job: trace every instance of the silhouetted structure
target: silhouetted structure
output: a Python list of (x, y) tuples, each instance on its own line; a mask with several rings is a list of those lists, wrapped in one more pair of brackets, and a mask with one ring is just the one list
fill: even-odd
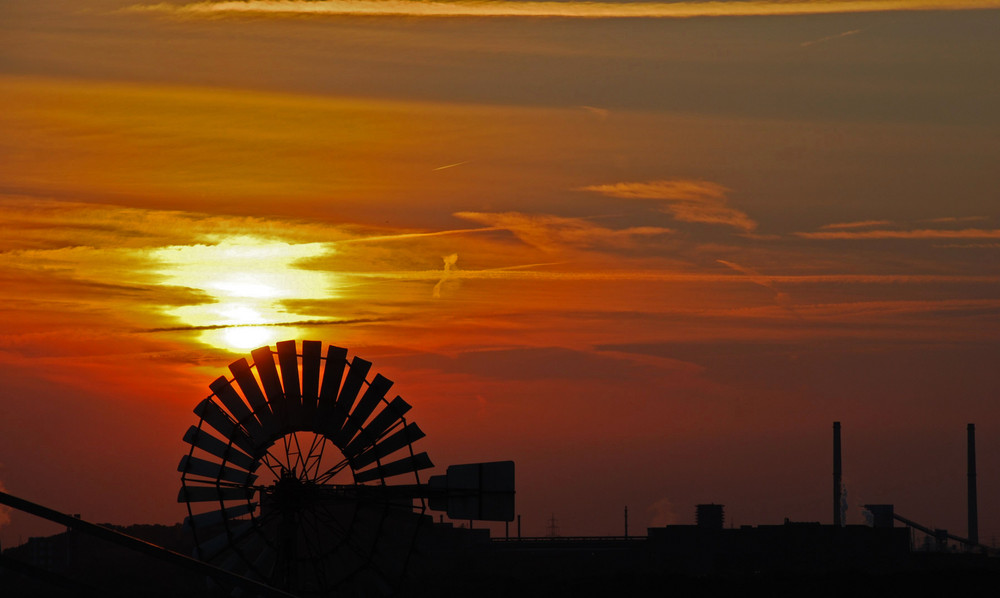
[(185, 525), (192, 529), (199, 559), (295, 593), (324, 595), (350, 588), (390, 588), (402, 577), (417, 546), (440, 535), (426, 511), (446, 511), (451, 519), (472, 520), (511, 521), (514, 517), (514, 463), (509, 461), (448, 466), (446, 474), (421, 480), (419, 472), (434, 467), (428, 455), (414, 448), (424, 433), (405, 417), (411, 407), (401, 397), (387, 398), (393, 382), (379, 374), (369, 377), (372, 363), (356, 356), (349, 360), (347, 349), (328, 345), (324, 356), (320, 341), (289, 341), (251, 351), (252, 363), (242, 358), (229, 365), (232, 378), (220, 377), (209, 385), (212, 394), (197, 405), (198, 424), (189, 428), (183, 439), (190, 447), (178, 466), (183, 478), (178, 500), (188, 505)]
[[(7, 596), (119, 595), (217, 597), (221, 588), (204, 584), (208, 576), (228, 591), (235, 588), (250, 596), (328, 596), (342, 593), (417, 596), (522, 596), (692, 593), (727, 596), (752, 589), (803, 595), (852, 593), (948, 590), (1000, 583), (1000, 559), (976, 541), (974, 426), (969, 424), (969, 538), (960, 538), (901, 517), (891, 504), (866, 505), (873, 526), (804, 522), (724, 528), (724, 505), (711, 503), (696, 505), (696, 524), (648, 528), (646, 538), (628, 536), (617, 537), (558, 537), (554, 513), (548, 537), (522, 539), (519, 514), (517, 538), (490, 539), (488, 530), (434, 522), (427, 510), (445, 510), (452, 519), (513, 520), (513, 462), (460, 464), (421, 483), (413, 443), (424, 435), (402, 417), (409, 405), (383, 396), (391, 383), (378, 375), (367, 381), (370, 363), (358, 358), (346, 363), (346, 351), (330, 346), (323, 369), (318, 346), (306, 341), (299, 356), (292, 342), (278, 345), (278, 366), (267, 346), (254, 352), (254, 366), (241, 360), (230, 366), (241, 393), (224, 377), (212, 383), (213, 394), (196, 408), (201, 420), (184, 436), (191, 449), (180, 465), (184, 483), (178, 500), (188, 503), (189, 515), (183, 526), (99, 526), (1, 492), (0, 503), (66, 525), (70, 532), (38, 539), (0, 553), (0, 587)], [(835, 514), (841, 514), (840, 422), (834, 424)], [(927, 534), (926, 553), (911, 547), (911, 529)], [(327, 441), (338, 461), (329, 469), (322, 460)], [(349, 469), (351, 483), (331, 483), (338, 471)], [(950, 540), (978, 550), (958, 552)], [(205, 559), (198, 562), (184, 555), (194, 552)], [(203, 502), (212, 507), (193, 512)]]
[(840, 526), (844, 524), (842, 517), (842, 472), (841, 449), (841, 423), (838, 421), (833, 423), (833, 525)]
[(967, 495), (968, 537), (969, 543), (974, 545), (979, 543), (978, 532), (978, 515), (977, 494), (976, 471), (975, 430), (975, 425), (971, 423), (967, 425), (967, 457), (968, 479)]
[(871, 514), (873, 527), (880, 528), (890, 528), (894, 526), (894, 505), (890, 504), (870, 504), (863, 507)]
[(696, 525), (701, 528), (712, 529), (723, 529), (724, 521), (724, 509), (723, 505), (715, 504), (700, 504), (696, 506)]

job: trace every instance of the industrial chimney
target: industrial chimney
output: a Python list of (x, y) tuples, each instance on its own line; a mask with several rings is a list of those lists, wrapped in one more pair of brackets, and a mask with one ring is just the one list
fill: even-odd
[(975, 424), (969, 423), (967, 427), (968, 443), (967, 463), (968, 471), (968, 485), (967, 489), (968, 499), (968, 539), (971, 545), (975, 545), (979, 543), (978, 534), (978, 519), (977, 496), (976, 473), (975, 442)]
[(840, 421), (833, 423), (833, 524), (838, 527), (843, 525), (841, 499), (842, 501), (842, 473), (841, 450), (841, 438)]

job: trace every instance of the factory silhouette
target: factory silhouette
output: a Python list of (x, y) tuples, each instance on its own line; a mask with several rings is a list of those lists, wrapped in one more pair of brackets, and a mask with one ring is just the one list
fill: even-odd
[[(331, 595), (459, 596), (628, 595), (665, 595), (666, 589), (720, 596), (752, 589), (777, 593), (822, 595), (851, 594), (1000, 587), (1000, 553), (979, 542), (974, 425), (968, 425), (968, 529), (965, 537), (919, 524), (896, 513), (892, 504), (865, 505), (870, 524), (844, 524), (839, 422), (834, 424), (832, 523), (786, 521), (777, 525), (726, 527), (723, 504), (695, 505), (695, 524), (647, 528), (646, 534), (611, 537), (563, 537), (556, 535), (555, 520), (550, 523), (550, 536), (521, 537), (515, 524), (503, 537), (490, 537), (489, 530), (434, 521), (430, 515), (416, 516), (423, 522), (402, 578), (393, 584), (352, 585)], [(5, 549), (0, 560), (0, 584), (5, 596), (217, 596), (230, 594), (225, 582), (208, 582), (210, 576), (109, 538), (94, 536), (79, 517), (66, 516), (67, 532), (49, 537), (31, 539), (22, 545)], [(174, 553), (191, 554), (194, 546), (189, 529), (179, 525), (102, 526)]]
[[(723, 504), (695, 505), (696, 524), (647, 528), (646, 535), (629, 535), (626, 507), (624, 535), (611, 537), (560, 537), (553, 515), (548, 537), (523, 537), (515, 505), (515, 463), (507, 461), (450, 465), (444, 474), (421, 478), (419, 472), (434, 466), (429, 456), (414, 445), (425, 435), (407, 416), (410, 407), (401, 397), (387, 398), (393, 383), (379, 373), (369, 377), (372, 363), (331, 344), (324, 353), (319, 341), (285, 341), (252, 351), (253, 364), (241, 358), (228, 366), (232, 377), (221, 376), (209, 385), (213, 393), (194, 408), (199, 421), (182, 436), (188, 448), (178, 467), (182, 484), (177, 500), (188, 508), (184, 523), (171, 526), (101, 526), (0, 491), (0, 504), (64, 525), (68, 531), (0, 551), (0, 588), (3, 596), (377, 596), (487, 596), (726, 595), (753, 590), (773, 595), (866, 595), (886, 592), (1000, 588), (1000, 553), (979, 541), (974, 424), (968, 424), (968, 526), (965, 537), (924, 526), (897, 513), (891, 504), (865, 505), (870, 524), (845, 524), (840, 422), (833, 423), (832, 522), (785, 522), (779, 525), (726, 527)], [(503, 538), (471, 525), (474, 521), (506, 521)]]

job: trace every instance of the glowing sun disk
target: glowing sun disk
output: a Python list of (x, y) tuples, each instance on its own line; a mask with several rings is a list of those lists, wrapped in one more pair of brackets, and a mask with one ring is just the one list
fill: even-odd
[(206, 330), (201, 337), (204, 342), (224, 348), (245, 349), (269, 343), (278, 334), (275, 327), (252, 326), (256, 324), (276, 324), (306, 319), (310, 316), (289, 311), (284, 302), (289, 299), (321, 301), (335, 297), (333, 276), (327, 272), (303, 269), (296, 266), (299, 261), (329, 254), (332, 250), (328, 245), (321, 243), (295, 244), (249, 236), (224, 237), (214, 244), (168, 247), (155, 251), (153, 255), (163, 266), (159, 273), (163, 277), (165, 285), (184, 287), (200, 291), (211, 298), (211, 302), (170, 308), (166, 311), (190, 327), (232, 326), (221, 330)]

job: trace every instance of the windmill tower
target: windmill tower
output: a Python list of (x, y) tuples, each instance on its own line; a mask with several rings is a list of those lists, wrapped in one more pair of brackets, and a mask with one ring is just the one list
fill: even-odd
[(429, 455), (414, 446), (426, 435), (407, 416), (411, 407), (401, 397), (387, 398), (393, 382), (379, 374), (369, 377), (372, 363), (356, 356), (349, 360), (347, 350), (315, 341), (286, 341), (252, 351), (252, 363), (242, 358), (229, 365), (231, 377), (221, 376), (209, 385), (212, 393), (194, 408), (199, 420), (183, 436), (190, 449), (177, 466), (182, 475), (178, 501), (187, 504), (186, 524), (194, 531), (198, 559), (301, 596), (327, 596), (350, 587), (386, 593), (403, 574), (422, 529), (433, 524), (427, 510), (446, 511), (451, 519), (509, 521), (514, 519), (514, 464), (510, 461), (450, 466), (444, 474), (422, 479), (421, 472), (434, 467)]

